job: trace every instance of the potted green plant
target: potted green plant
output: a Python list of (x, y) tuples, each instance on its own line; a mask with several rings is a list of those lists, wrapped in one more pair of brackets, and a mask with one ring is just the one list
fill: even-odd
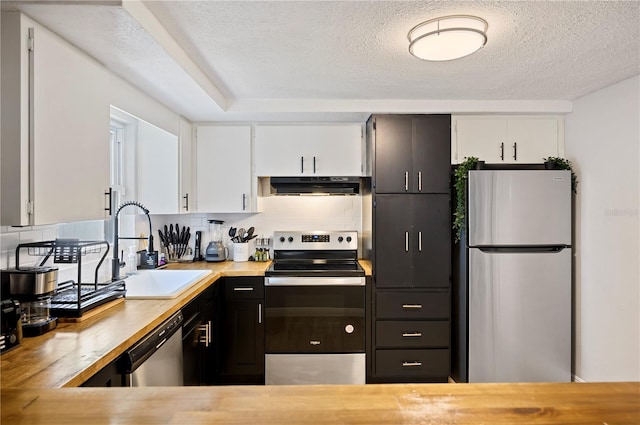
[(460, 240), (462, 230), (464, 226), (466, 213), (466, 200), (465, 193), (466, 183), (468, 176), (468, 171), (476, 168), (484, 162), (475, 157), (469, 157), (457, 166), (454, 172), (454, 186), (456, 198), (456, 208), (454, 212), (453, 226), (452, 227), (455, 233), (455, 243)]
[(571, 173), (571, 185), (573, 193), (577, 193), (577, 188), (578, 182), (577, 177), (573, 170), (571, 161), (564, 158), (558, 157), (548, 157), (544, 159), (545, 169), (558, 169), (569, 170)]

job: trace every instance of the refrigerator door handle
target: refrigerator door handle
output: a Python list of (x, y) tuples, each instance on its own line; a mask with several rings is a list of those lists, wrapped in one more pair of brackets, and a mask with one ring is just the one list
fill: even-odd
[(538, 246), (523, 246), (501, 247), (493, 247), (481, 246), (475, 247), (483, 252), (500, 253), (545, 253), (543, 252), (555, 253), (563, 251), (565, 249), (570, 248), (570, 246), (562, 245), (542, 245)]

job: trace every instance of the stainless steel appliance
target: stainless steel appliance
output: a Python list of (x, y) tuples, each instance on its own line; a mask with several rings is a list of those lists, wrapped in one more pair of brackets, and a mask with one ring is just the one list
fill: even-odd
[(182, 312), (178, 312), (168, 319), (131, 348), (125, 352), (121, 358), (121, 367), (125, 376), (125, 383), (132, 387), (169, 386), (183, 386), (183, 353), (182, 330), (183, 317)]
[[(3, 294), (7, 294), (11, 298), (20, 302), (22, 329), (23, 335), (27, 337), (40, 335), (56, 328), (57, 318), (51, 316), (51, 298), (57, 287), (57, 280), (58, 268), (46, 266), (34, 267), (19, 267), (3, 270), (1, 274)], [(20, 245), (16, 252), (16, 263), (18, 264)]]
[(468, 180), (467, 205), (467, 227), (460, 253), (459, 274), (455, 280), (454, 313), (458, 316), (454, 329), (454, 348), (453, 371), (454, 379), (465, 382), (566, 381), (571, 381), (572, 248), (571, 177), (569, 171), (520, 169), (516, 170), (470, 170)]
[(220, 262), (225, 261), (228, 257), (228, 249), (224, 244), (222, 240), (223, 238), (222, 225), (225, 221), (217, 220), (209, 220), (209, 231), (210, 241), (205, 250), (205, 261), (210, 262)]
[(274, 232), (274, 260), (265, 274), (265, 384), (364, 384), (366, 380), (365, 335), (365, 275), (357, 260), (358, 236), (356, 231), (318, 231), (296, 232)]

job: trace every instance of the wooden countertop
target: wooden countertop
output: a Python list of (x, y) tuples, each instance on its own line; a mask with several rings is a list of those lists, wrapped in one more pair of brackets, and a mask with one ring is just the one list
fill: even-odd
[[(220, 278), (224, 276), (262, 276), (271, 262), (237, 262), (228, 261), (220, 263), (175, 263), (168, 265), (170, 269), (210, 269), (213, 273), (202, 279), (176, 298), (167, 300), (127, 300), (84, 321), (77, 323), (59, 323), (56, 329), (38, 337), (24, 338), (20, 346), (0, 356), (0, 388), (54, 388), (78, 386), (116, 358), (132, 345)], [(370, 263), (363, 261), (363, 268), (370, 271)]]
[(339, 386), (255, 386), (120, 388), (2, 389), (0, 397), (2, 409), (0, 419), (2, 424), (27, 424), (32, 425), (79, 424), (88, 425), (114, 423), (123, 424), (228, 424), (269, 425), (338, 424), (342, 425), (401, 424), (586, 424), (640, 424), (640, 383), (542, 383), (538, 384), (394, 384)]

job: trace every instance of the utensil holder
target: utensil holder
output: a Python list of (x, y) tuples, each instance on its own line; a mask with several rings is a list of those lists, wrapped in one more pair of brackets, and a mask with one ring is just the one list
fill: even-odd
[(248, 261), (249, 255), (249, 243), (233, 243), (233, 262), (244, 262)]

